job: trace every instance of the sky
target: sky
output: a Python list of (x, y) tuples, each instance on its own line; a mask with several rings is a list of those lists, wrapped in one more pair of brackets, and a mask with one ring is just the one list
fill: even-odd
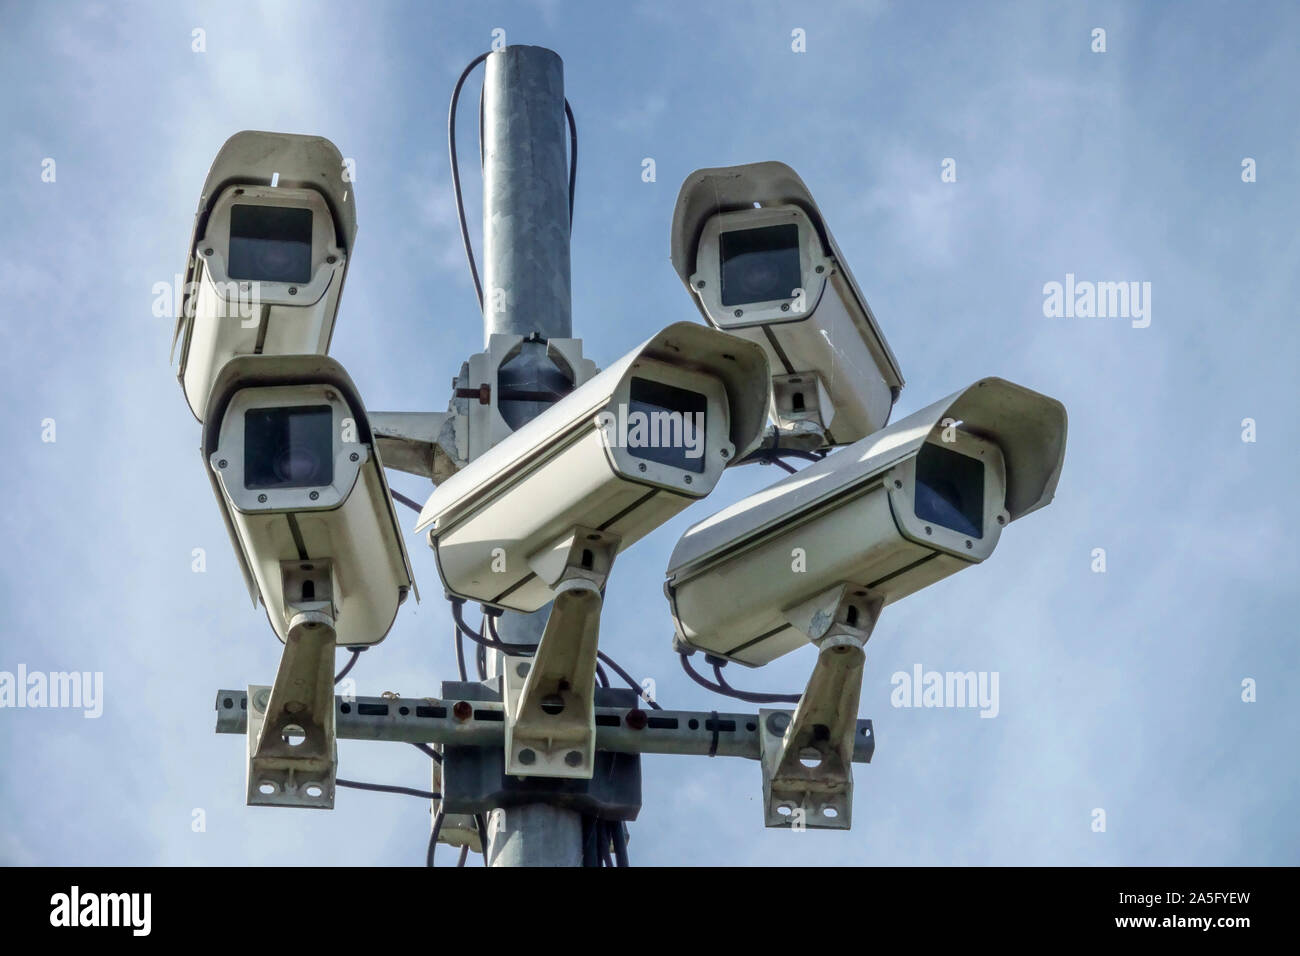
[[(0, 707), (0, 864), (420, 865), (428, 837), (428, 805), (409, 797), (341, 790), (332, 813), (245, 807), (243, 740), (213, 733), (215, 691), (271, 681), (281, 647), (246, 591), (198, 452), (199, 432), (167, 361), (173, 325), (154, 289), (181, 273), (200, 186), (221, 143), (243, 128), (325, 135), (354, 161), (359, 233), (331, 347), (371, 409), (443, 411), (459, 364), (482, 347), (482, 328), (456, 225), (446, 148), (446, 106), (457, 75), (494, 37), (557, 50), (581, 137), (572, 255), (573, 324), (587, 354), (603, 368), (666, 324), (700, 317), (668, 261), (669, 224), (679, 184), (695, 168), (777, 159), (795, 167), (819, 201), (907, 379), (894, 420), (985, 376), (998, 375), (1060, 399), (1070, 414), (1065, 464), (1054, 503), (1007, 528), (991, 559), (888, 607), (867, 646), (860, 714), (875, 721), (875, 759), (856, 768), (852, 831), (765, 830), (758, 764), (740, 759), (645, 756), (642, 812), (630, 829), (634, 865), (1204, 865), (1300, 863), (1297, 601), (1296, 495), (1300, 108), (1295, 5), (1192, 3), (560, 3), (5, 3), (0, 41), (0, 329), (0, 430), (7, 453), (0, 462), (0, 671), (102, 673), (102, 711)], [(744, 709), (689, 683), (678, 667), (662, 580), (674, 542), (689, 525), (780, 478), (773, 466), (732, 468), (711, 495), (627, 550), (610, 579), (600, 645), (674, 709)], [(407, 535), (422, 596), (354, 669), (359, 694), (434, 695), (455, 670), (449, 613), (428, 545)], [(998, 674), (999, 710), (894, 707), (894, 674), (915, 669)], [(1149, 283), (1149, 320), (1045, 315), (1045, 285), (1078, 280)], [(428, 760), (407, 745), (340, 741), (340, 777), (427, 787)], [(816, 655), (807, 647), (760, 670), (728, 674), (738, 687), (799, 691)], [(465, 197), (477, 249), (480, 201), (472, 109), (462, 112)], [(392, 488), (423, 501), (428, 480), (390, 471)]]

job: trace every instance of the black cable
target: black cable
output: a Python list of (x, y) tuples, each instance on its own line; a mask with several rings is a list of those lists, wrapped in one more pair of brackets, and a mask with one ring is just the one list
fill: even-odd
[[(489, 615), (484, 607), (481, 620), (480, 633), (487, 640), (495, 641), (499, 645), (505, 646), (496, 630), (495, 615)], [(480, 680), (486, 680), (486, 658), (487, 646), (481, 643), (476, 646), (476, 666), (480, 673)]]
[(411, 742), (411, 744), (439, 764), (443, 763), (443, 755), (431, 747), (427, 744), (419, 742)]
[(713, 665), (714, 673), (721, 693), (751, 703), (798, 703), (802, 697), (798, 694), (781, 694), (743, 691), (732, 687), (726, 680), (722, 673), (721, 664), (715, 661)]
[(486, 819), (482, 813), (473, 814), (476, 829), (479, 835), (481, 848), (484, 860), (484, 866), (487, 866), (487, 845), (488, 847)]
[(364, 648), (355, 648), (351, 650), (351, 657), (339, 673), (335, 675), (333, 683), (338, 684), (350, 671), (356, 663), (361, 653)]
[(609, 867), (614, 866), (610, 855), (611, 837), (606, 822), (601, 820), (597, 820), (595, 825), (597, 830), (598, 846), (598, 857), (602, 866)]
[[(451, 598), (450, 602), (454, 619), (459, 630), (481, 647), (497, 650), (503, 653), (513, 655), (533, 653), (537, 650), (537, 644), (515, 644), (502, 641), (496, 628), (496, 619), (499, 615), (485, 612), (485, 628), (490, 636), (485, 636), (472, 628), (465, 622), (463, 612), (465, 601), (459, 598)], [(611, 658), (603, 652), (597, 651), (598, 660), (605, 663), (613, 670), (653, 709), (663, 708), (652, 700), (628, 673)], [(603, 685), (608, 686), (608, 678)], [(486, 679), (485, 672), (482, 679)]]
[(774, 449), (770, 452), (781, 457), (792, 457), (814, 462), (819, 461), (824, 457), (824, 453), (820, 454), (816, 452), (789, 448), (782, 448), (778, 451)]
[(582, 867), (598, 867), (600, 863), (598, 852), (598, 821), (594, 817), (584, 814), (582, 818)]
[(610, 681), (602, 668), (598, 662), (595, 669), (595, 675), (600, 687), (605, 688), (610, 688)]
[[(454, 87), (449, 108), (448, 121), (448, 144), (453, 186), (460, 230), (478, 301), (482, 310), (484, 298), (482, 286), (472, 248), (464, 207), (456, 144), (456, 116), (461, 91), (464, 83), (474, 68), (487, 59), (490, 53), (483, 53), (474, 58), (463, 70)], [(572, 225), (576, 188), (578, 137), (575, 117), (567, 98), (564, 105), (570, 136), (568, 199), (569, 218)], [(483, 115), (483, 101), (481, 92), (479, 114), (479, 149), (481, 167), (484, 160)]]
[(784, 458), (792, 458), (815, 463), (824, 459), (825, 455), (814, 452), (792, 449), (761, 449), (752, 453), (742, 460), (738, 464), (755, 462), (775, 464), (792, 473), (795, 469), (785, 462)]
[(687, 654), (679, 654), (680, 660), (683, 669), (692, 680), (701, 686), (713, 692), (754, 703), (797, 703), (801, 695), (762, 694), (758, 693), (739, 691), (724, 684), (714, 684), (695, 671), (689, 662)]
[(435, 850), (444, 819), (444, 813), (441, 807), (435, 815), (432, 826), (431, 833), (426, 856), (426, 867), (434, 867), (434, 862)]
[(753, 462), (759, 462), (777, 465), (789, 473), (797, 471), (781, 459), (788, 457), (795, 458), (812, 462), (821, 461), (828, 452), (820, 450), (811, 451), (801, 449), (782, 447), (780, 443), (781, 434), (777, 427), (773, 425), (771, 430), (772, 444), (770, 448), (760, 448), (735, 464), (743, 464)]
[(578, 144), (578, 137), (575, 118), (567, 97), (564, 103), (564, 109), (570, 132), (570, 152), (568, 192), (569, 190), (568, 204), (571, 232), (572, 228), (576, 187)]
[(470, 849), (468, 844), (464, 844), (461, 848), (457, 864), (455, 865), (458, 867), (465, 867), (468, 854)]
[(456, 147), (456, 117), (459, 98), (464, 83), (473, 69), (486, 60), (490, 53), (483, 53), (474, 58), (465, 68), (455, 84), (450, 103), (448, 121), (448, 144), (453, 186), (461, 235), (476, 293), (481, 309), (483, 305), (483, 291), (472, 249), (464, 207)]
[(459, 677), (462, 682), (466, 682), (468, 679), (465, 661), (462, 634), (458, 626), (454, 630), (453, 640)]
[(412, 499), (390, 488), (390, 493), (393, 499), (405, 505), (419, 513), (423, 510), (422, 506)]
[(661, 706), (649, 696), (645, 690), (620, 666), (604, 652), (597, 651), (598, 659), (606, 664), (634, 690), (642, 700), (646, 702), (651, 709), (662, 710)]
[(335, 782), (337, 786), (367, 791), (402, 794), (414, 796), (426, 799), (441, 799), (440, 793), (399, 786), (367, 783), (336, 778)]
[[(464, 634), (477, 644), (512, 655), (536, 652), (537, 644), (507, 644), (498, 638), (486, 637), (466, 624), (463, 614), (464, 600), (459, 598), (450, 598), (453, 616), (457, 625)], [(487, 619), (489, 631), (495, 635), (495, 623), (494, 616), (488, 614)]]
[(627, 835), (622, 821), (613, 821), (610, 825), (615, 861), (618, 867), (629, 867), (630, 865), (627, 848)]

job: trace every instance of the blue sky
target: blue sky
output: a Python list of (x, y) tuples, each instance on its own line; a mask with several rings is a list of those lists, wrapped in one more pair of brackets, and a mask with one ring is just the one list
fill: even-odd
[[(669, 322), (699, 317), (668, 262), (668, 230), (678, 185), (692, 169), (773, 158), (793, 165), (816, 195), (908, 379), (895, 419), (985, 375), (1000, 375), (1062, 399), (1071, 415), (1066, 463), (1055, 503), (1009, 528), (991, 560), (888, 608), (868, 646), (861, 713), (876, 721), (876, 760), (857, 769), (853, 831), (792, 833), (762, 828), (759, 767), (746, 761), (646, 757), (644, 806), (631, 838), (637, 864), (1294, 864), (1298, 861), (1296, 573), (1296, 423), (1299, 77), (1294, 51), (1300, 12), (1291, 4), (1215, 4), (551, 3), (512, 4), (34, 4), (9, 7), (0, 39), (0, 252), (4, 550), (0, 551), (0, 671), (103, 671), (104, 713), (0, 709), (0, 862), (15, 864), (419, 864), (428, 834), (428, 808), (412, 798), (342, 791), (331, 814), (245, 808), (243, 740), (212, 733), (215, 689), (271, 681), (281, 647), (246, 594), (198, 454), (199, 432), (167, 363), (172, 321), (153, 315), (154, 286), (181, 271), (198, 191), (220, 143), (241, 128), (324, 134), (355, 160), (359, 236), (332, 346), (372, 409), (441, 410), (458, 365), (481, 346), (481, 327), (455, 224), (445, 148), (446, 103), (458, 72), (503, 27), (509, 42), (547, 45), (561, 54), (581, 139), (572, 282), (575, 333), (602, 367)], [(660, 580), (674, 541), (689, 524), (780, 476), (759, 466), (729, 473), (714, 493), (623, 555), (610, 583), (601, 645), (675, 708), (729, 708), (680, 675)], [(450, 624), (430, 552), (413, 534), (408, 540), (425, 602), (404, 607), (388, 639), (357, 665), (360, 694), (429, 695), (454, 674)], [(999, 672), (1000, 713), (890, 707), (891, 674), (913, 669)], [(1151, 323), (1043, 316), (1043, 286), (1070, 274), (1089, 280), (1151, 282)], [(340, 775), (421, 787), (426, 760), (408, 746), (342, 741)], [(733, 683), (795, 691), (813, 664), (808, 648)], [(464, 114), (467, 205), (478, 242), (472, 108)], [(394, 473), (392, 486), (422, 500), (428, 482)], [(191, 571), (193, 548), (207, 549), (207, 572)], [(807, 53), (791, 52), (792, 29), (806, 31)], [(1107, 52), (1090, 51), (1095, 27), (1106, 29)], [(1106, 549), (1106, 573), (1091, 570), (1093, 548)], [(206, 53), (191, 52), (193, 29), (206, 30)], [(1243, 158), (1256, 160), (1257, 182), (1242, 182)], [(657, 181), (641, 181), (643, 158), (656, 160)], [(1244, 418), (1256, 420), (1257, 442), (1242, 442)], [(1257, 681), (1257, 701), (1241, 701), (1244, 679)], [(939, 178), (947, 157), (956, 160), (957, 182)], [(1106, 832), (1093, 832), (1093, 808), (1106, 810)]]

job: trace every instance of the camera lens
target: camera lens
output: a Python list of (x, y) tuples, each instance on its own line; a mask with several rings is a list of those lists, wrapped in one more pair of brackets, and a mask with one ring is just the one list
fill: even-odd
[(632, 377), (630, 384), (628, 415), (629, 433), (622, 437), (630, 454), (634, 457), (667, 465), (673, 468), (701, 474), (705, 471), (707, 397), (703, 394), (647, 379)]
[(303, 208), (272, 206), (236, 205), (231, 208), (228, 272), (230, 279), (274, 282), (307, 283), (311, 278), (312, 230), (312, 210)]
[(333, 480), (332, 410), (329, 405), (249, 409), (245, 414), (245, 450), (244, 485), (250, 489), (318, 487), (331, 484)]
[(722, 232), (719, 237), (721, 282), (721, 301), (724, 307), (792, 298), (796, 289), (802, 287), (798, 227), (792, 224)]
[(982, 538), (985, 494), (984, 464), (982, 460), (928, 442), (921, 447), (917, 457), (915, 487), (915, 514), (921, 519), (973, 538)]
[(319, 484), (315, 479), (319, 473), (320, 461), (310, 448), (294, 446), (283, 450), (277, 457), (272, 469), (278, 480), (286, 486), (305, 486)]

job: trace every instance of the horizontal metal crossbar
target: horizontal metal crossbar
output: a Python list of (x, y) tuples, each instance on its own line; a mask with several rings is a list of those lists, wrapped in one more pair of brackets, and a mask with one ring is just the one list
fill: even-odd
[[(349, 699), (335, 696), (337, 738), (492, 747), (504, 747), (504, 705), (496, 701), (413, 698), (360, 697)], [(596, 749), (615, 752), (729, 756), (760, 760), (759, 715), (696, 711), (646, 710), (599, 706), (595, 708)], [(216, 696), (217, 733), (246, 734), (247, 721), (247, 692), (243, 690), (220, 690)], [(874, 752), (874, 734), (871, 720), (857, 720), (852, 762), (869, 764)]]

